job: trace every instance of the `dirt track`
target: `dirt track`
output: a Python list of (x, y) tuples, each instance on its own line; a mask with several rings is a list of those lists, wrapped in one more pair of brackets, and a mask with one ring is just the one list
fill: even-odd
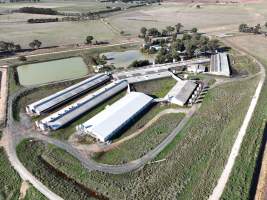
[(0, 124), (4, 122), (5, 122), (6, 114), (7, 99), (8, 91), (7, 73), (7, 66), (2, 66), (4, 67), (0, 67), (1, 75), (2, 73), (1, 77), (0, 82), (1, 80), (0, 97)]

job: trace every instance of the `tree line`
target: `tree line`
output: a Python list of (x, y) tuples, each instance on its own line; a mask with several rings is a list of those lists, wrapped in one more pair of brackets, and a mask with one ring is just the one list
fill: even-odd
[(52, 15), (57, 15), (59, 14), (58, 11), (55, 10), (50, 8), (45, 8), (29, 7), (23, 7), (21, 8), (20, 8), (16, 11), (19, 12), (23, 13), (36, 14)]
[[(206, 36), (199, 33), (197, 28), (193, 28), (189, 31), (182, 31), (183, 25), (180, 23), (178, 23), (174, 26), (168, 26), (164, 29), (162, 31), (158, 31), (158, 29), (154, 28), (147, 29), (145, 26), (140, 29), (140, 37), (144, 38), (144, 44), (142, 49), (141, 47), (141, 52), (152, 53), (157, 53), (155, 61), (157, 63), (164, 63), (171, 62), (174, 60), (178, 61), (181, 60), (181, 57), (188, 59), (202, 55), (211, 54), (215, 52), (220, 46), (219, 41), (215, 39), (210, 39)], [(155, 48), (154, 45), (158, 45), (158, 52)], [(160, 38), (152, 39), (155, 37), (159, 37)], [(170, 37), (163, 38), (168, 35)], [(178, 34), (180, 36), (178, 39)]]
[(27, 22), (30, 23), (45, 23), (54, 22), (58, 22), (59, 20), (59, 18), (42, 18), (36, 19), (30, 18), (32, 19), (28, 19)]
[[(0, 41), (0, 52), (5, 52), (12, 53), (22, 50), (21, 45), (19, 44), (15, 44), (14, 42), (10, 42)], [(33, 41), (29, 43), (29, 47), (33, 49), (39, 49), (43, 43), (38, 40), (33, 40)]]
[[(246, 24), (240, 24), (239, 27), (239, 32), (249, 33), (260, 34), (261, 34), (261, 29), (262, 29), (260, 24), (258, 24), (255, 26), (249, 26)], [(267, 27), (267, 23), (265, 23), (265, 27)]]

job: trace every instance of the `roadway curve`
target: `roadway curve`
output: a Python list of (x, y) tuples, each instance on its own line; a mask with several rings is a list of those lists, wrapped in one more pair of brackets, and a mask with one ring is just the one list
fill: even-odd
[[(263, 85), (265, 81), (265, 69), (264, 67), (257, 59), (243, 51), (238, 48), (234, 48), (238, 51), (248, 56), (254, 60), (260, 67), (260, 71), (261, 77), (257, 87), (254, 95), (252, 99), (245, 117), (232, 148), (226, 164), (222, 173), (212, 193), (209, 198), (209, 200), (219, 200), (223, 192), (228, 180), (230, 176), (237, 156), (238, 156), (242, 143), (242, 142), (247, 131), (248, 126), (255, 110)], [(229, 46), (233, 46), (231, 43)], [(226, 42), (224, 43), (228, 43), (230, 42)]]
[(7, 126), (4, 133), (1, 143), (5, 149), (7, 153), (10, 163), (19, 174), (23, 180), (27, 180), (39, 191), (49, 199), (56, 200), (62, 200), (62, 198), (50, 190), (28, 171), (23, 165), (20, 161), (17, 156), (16, 150), (16, 146), (24, 139), (29, 138), (34, 138), (41, 141), (55, 145), (60, 148), (63, 149), (78, 159), (82, 163), (84, 167), (90, 171), (95, 170), (108, 173), (115, 174), (120, 174), (130, 172), (138, 169), (142, 167), (148, 162), (154, 158), (171, 142), (186, 124), (200, 106), (200, 104), (195, 105), (189, 109), (186, 115), (176, 128), (154, 149), (149, 152), (141, 158), (122, 165), (108, 165), (96, 162), (83, 156), (80, 152), (67, 142), (63, 142), (49, 137), (41, 134), (26, 125), (15, 122), (12, 114), (13, 112), (13, 103), (23, 94), (35, 88), (31, 87), (32, 88), (24, 88), (13, 94), (9, 97), (8, 104)]

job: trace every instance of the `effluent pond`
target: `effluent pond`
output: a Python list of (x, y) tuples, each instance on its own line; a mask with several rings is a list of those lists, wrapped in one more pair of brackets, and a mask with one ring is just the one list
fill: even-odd
[(108, 64), (112, 64), (117, 68), (127, 68), (133, 61), (138, 60), (148, 60), (151, 62), (155, 61), (154, 60), (154, 56), (150, 55), (144, 54), (138, 50), (127, 50), (129, 51), (117, 52), (109, 52), (100, 54), (100, 58), (103, 54), (104, 55), (106, 56), (108, 60), (107, 61)]
[(64, 80), (78, 78), (82, 77), (88, 74), (88, 69), (86, 65), (81, 57), (75, 57), (71, 58), (63, 59), (51, 61), (32, 64), (24, 65), (19, 66), (17, 69), (20, 84), (26, 86), (43, 84), (51, 82)]

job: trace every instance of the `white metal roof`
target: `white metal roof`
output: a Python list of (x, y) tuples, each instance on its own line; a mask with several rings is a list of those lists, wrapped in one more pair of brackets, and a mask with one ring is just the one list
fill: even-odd
[(197, 86), (197, 84), (192, 81), (188, 80), (179, 80), (175, 85), (168, 93), (165, 98), (169, 100), (174, 103), (177, 102), (178, 105), (182, 106), (187, 102), (191, 95), (193, 93)]
[(128, 86), (128, 82), (125, 80), (119, 80), (121, 81), (116, 81), (109, 84), (94, 92), (89, 94), (77, 101), (48, 116), (40, 121), (39, 123), (44, 124), (49, 127), (53, 130), (55, 130), (63, 126), (76, 118), (87, 111), (91, 109), (97, 105), (115, 94), (124, 89)]
[(111, 78), (107, 75), (103, 74), (98, 74), (94, 76), (80, 82), (69, 87), (65, 89), (55, 93), (42, 99), (27, 106), (28, 107), (32, 110), (33, 110), (38, 114), (50, 108), (67, 100), (74, 97), (76, 95), (94, 87), (104, 82), (109, 80)]
[(101, 141), (105, 141), (109, 139), (111, 135), (119, 129), (143, 109), (152, 102), (153, 98), (142, 93), (136, 92), (131, 92), (125, 96), (89, 120), (81, 125), (78, 129), (83, 129), (83, 131), (90, 134), (91, 133), (97, 138)]
[(226, 53), (217, 53), (219, 54), (212, 55), (211, 58), (210, 73), (212, 74), (226, 76), (230, 76), (230, 67), (228, 58), (228, 54)]

